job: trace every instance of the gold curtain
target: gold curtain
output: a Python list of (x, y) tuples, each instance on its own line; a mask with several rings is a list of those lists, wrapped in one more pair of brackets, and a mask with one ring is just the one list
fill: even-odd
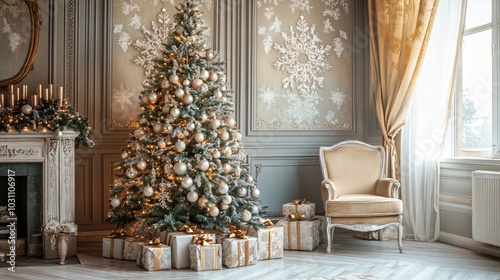
[(379, 124), (383, 133), (383, 144), (386, 150), (388, 176), (399, 179), (399, 164), (395, 139), (398, 133), (405, 123), (410, 106), (414, 89), (427, 43), (429, 38), (436, 9), (438, 4), (438, 0), (368, 0), (370, 28), (370, 53), (371, 87), (376, 109)]

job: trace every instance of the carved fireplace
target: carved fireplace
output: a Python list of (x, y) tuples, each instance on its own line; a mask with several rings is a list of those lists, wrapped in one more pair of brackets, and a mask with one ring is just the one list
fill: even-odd
[[(54, 132), (22, 132), (0, 133), (0, 170), (5, 170), (11, 168), (15, 172), (21, 163), (42, 163), (41, 181), (42, 187), (41, 195), (29, 196), (27, 201), (28, 207), (41, 207), (41, 221), (31, 222), (40, 227), (39, 232), (43, 234), (43, 230), (48, 223), (55, 223), (59, 224), (74, 223), (75, 219), (75, 193), (74, 166), (75, 158), (74, 153), (75, 139), (79, 134), (71, 130)], [(56, 250), (52, 248), (49, 237), (42, 237), (43, 258), (57, 258)], [(68, 242), (68, 256), (74, 256), (76, 252), (76, 238), (71, 236)], [(42, 201), (32, 201), (33, 197), (38, 197)], [(0, 174), (0, 176), (7, 176), (7, 174)], [(18, 173), (22, 176), (23, 170)]]

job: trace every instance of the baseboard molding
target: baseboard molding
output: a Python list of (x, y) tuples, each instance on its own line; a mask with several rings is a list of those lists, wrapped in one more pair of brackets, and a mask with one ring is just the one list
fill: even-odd
[(472, 250), (477, 252), (482, 253), (500, 258), (500, 247), (495, 246), (488, 244), (476, 241), (472, 239), (465, 237), (444, 232), (440, 232), (439, 236), (438, 241), (460, 247)]

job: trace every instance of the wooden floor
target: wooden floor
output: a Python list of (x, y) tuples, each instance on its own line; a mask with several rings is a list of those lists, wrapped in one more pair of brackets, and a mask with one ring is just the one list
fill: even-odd
[(432, 243), (409, 241), (404, 241), (405, 254), (399, 254), (396, 241), (366, 241), (353, 238), (351, 232), (335, 236), (333, 253), (326, 255), (324, 244), (313, 252), (285, 251), (283, 259), (260, 261), (255, 265), (246, 267), (200, 272), (193, 271), (188, 269), (148, 272), (136, 265), (134, 261), (125, 261), (101, 258), (101, 243), (78, 243), (78, 255), (81, 265), (52, 265), (17, 267), (15, 273), (10, 272), (5, 268), (0, 269), (0, 279), (109, 279), (129, 280), (146, 279), (204, 279), (209, 280), (222, 279), (227, 280), (262, 279), (307, 279), (330, 278), (343, 275), (370, 275), (377, 279), (468, 279), (486, 280), (491, 279), (500, 279), (500, 259), (481, 254), (465, 249), (438, 242)]

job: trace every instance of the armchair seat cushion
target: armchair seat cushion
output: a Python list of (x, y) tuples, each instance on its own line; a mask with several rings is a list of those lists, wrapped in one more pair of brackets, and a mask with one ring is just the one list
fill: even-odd
[(326, 200), (327, 205), (326, 210), (327, 216), (334, 217), (371, 217), (390, 216), (402, 214), (403, 208), (402, 200), (398, 199), (368, 194), (345, 194), (347, 195), (342, 195), (333, 200)]

